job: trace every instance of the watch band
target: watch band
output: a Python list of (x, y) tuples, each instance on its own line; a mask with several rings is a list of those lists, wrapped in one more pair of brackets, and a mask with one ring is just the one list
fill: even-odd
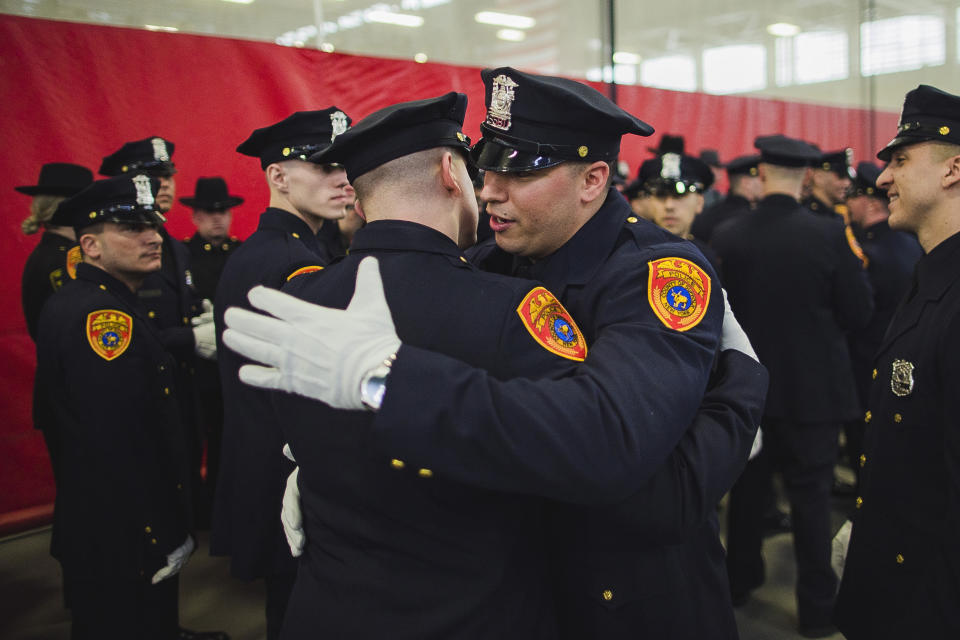
[(394, 353), (364, 375), (360, 383), (360, 398), (362, 403), (370, 410), (377, 411), (381, 406), (386, 390), (386, 382), (391, 370), (392, 365), (396, 358), (396, 354)]

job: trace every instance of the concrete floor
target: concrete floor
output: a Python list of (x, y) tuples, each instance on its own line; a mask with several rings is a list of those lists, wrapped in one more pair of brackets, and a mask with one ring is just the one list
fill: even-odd
[[(69, 640), (69, 618), (62, 606), (59, 565), (48, 553), (50, 529), (44, 528), (0, 540), (0, 640)], [(226, 559), (210, 557), (207, 551), (207, 535), (201, 534), (198, 550), (182, 573), (180, 595), (181, 626), (196, 630), (225, 630), (236, 640), (260, 640), (265, 638), (265, 624), (263, 616), (263, 588), (260, 582), (246, 583), (230, 577)], [(766, 539), (764, 550), (767, 569), (767, 581), (736, 614), (741, 640), (798, 640), (794, 590), (795, 570), (791, 534), (779, 534)], [(844, 516), (842, 505), (835, 502), (835, 528), (839, 528)], [(842, 640), (843, 635), (835, 634), (831, 640)]]

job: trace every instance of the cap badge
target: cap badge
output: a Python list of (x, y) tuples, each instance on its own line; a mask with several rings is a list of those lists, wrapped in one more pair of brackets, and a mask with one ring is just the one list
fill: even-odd
[(461, 132), (458, 131), (456, 134), (457, 138), (460, 142), (464, 142), (466, 139), (466, 135)]
[(110, 309), (105, 309), (92, 312), (87, 317), (86, 330), (88, 342), (94, 352), (105, 360), (110, 361), (120, 356), (129, 346), (132, 334), (133, 324), (131, 316), (118, 310)]
[(491, 99), (486, 121), (491, 126), (506, 131), (510, 129), (512, 122), (512, 116), (511, 112), (512, 104), (515, 99), (514, 88), (519, 85), (504, 73), (493, 79), (493, 85), (491, 93)]
[(671, 180), (679, 180), (681, 177), (681, 172), (680, 168), (681, 158), (679, 154), (669, 152), (662, 155), (662, 166), (660, 174), (660, 178)]
[(559, 356), (576, 361), (583, 361), (587, 354), (587, 345), (582, 333), (571, 316), (551, 292), (543, 287), (536, 287), (527, 294), (516, 309), (524, 326), (536, 342), (549, 351)]
[(577, 152), (579, 156), (579, 157), (583, 158), (586, 157), (589, 151), (588, 147), (584, 145), (583, 145), (578, 148)]
[(141, 206), (146, 207), (151, 207), (154, 203), (154, 198), (151, 189), (150, 178), (142, 174), (133, 177), (132, 180), (136, 190), (136, 203)]
[(288, 147), (284, 147), (282, 151), (282, 155), (285, 157), (289, 156), (291, 152), (291, 149)]
[(904, 360), (896, 359), (892, 362), (891, 389), (894, 394), (899, 397), (904, 397), (912, 393), (914, 382), (913, 373), (915, 366), (913, 363)]
[(944, 136), (948, 135), (950, 132), (950, 128), (947, 126), (943, 126), (939, 128), (939, 133)]
[(153, 148), (154, 159), (157, 161), (161, 161), (165, 162), (170, 160), (168, 155), (166, 142), (161, 138), (152, 138), (151, 141)]
[(332, 131), (331, 136), (331, 142), (339, 135), (345, 132), (348, 127), (346, 114), (341, 111), (336, 111), (330, 115)]
[(695, 263), (679, 257), (668, 257), (648, 262), (648, 301), (657, 318), (668, 328), (682, 332), (693, 328), (705, 317), (711, 294), (711, 281), (709, 275)]

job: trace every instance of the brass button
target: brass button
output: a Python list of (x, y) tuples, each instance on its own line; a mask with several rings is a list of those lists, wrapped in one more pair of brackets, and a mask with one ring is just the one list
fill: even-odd
[(460, 256), (459, 258), (461, 262), (466, 263), (469, 261), (463, 256)]
[(866, 460), (866, 456), (862, 453), (859, 458), (859, 465), (861, 468), (865, 466)]
[(395, 469), (402, 469), (405, 467), (405, 463), (401, 460), (397, 459), (392, 459), (390, 462), (391, 466)]
[(182, 490), (183, 486), (182, 483), (177, 483), (176, 487), (178, 491), (179, 490)]
[(607, 601), (611, 601), (613, 598), (613, 594), (612, 590), (608, 589), (607, 589), (602, 592), (602, 596), (603, 600)]
[(145, 526), (144, 532), (148, 534), (152, 532), (152, 528), (148, 525), (149, 526)]
[(856, 508), (858, 509), (862, 507), (863, 501), (862, 497), (857, 497), (856, 500)]
[(189, 323), (189, 318), (187, 317), (182, 317), (182, 320), (184, 325), (188, 325)]
[(634, 216), (631, 216), (627, 218), (627, 222), (632, 224), (638, 222), (638, 218)]
[(156, 317), (156, 313), (152, 310), (148, 312), (148, 317), (151, 318), (151, 319)]
[(163, 390), (165, 395), (170, 395), (170, 389), (169, 387), (165, 387)]
[(898, 564), (902, 564), (904, 563), (904, 559), (903, 555), (898, 553), (896, 557), (896, 560)]
[(291, 233), (292, 237), (299, 239), (300, 237), (298, 233), (294, 232)]
[(156, 538), (152, 538), (150, 542), (151, 542), (151, 544), (155, 545), (157, 544), (157, 540)]
[(872, 412), (868, 410), (865, 414), (864, 420), (867, 424), (871, 421), (872, 417)]
[(902, 415), (898, 413), (894, 415), (894, 419), (893, 417), (895, 423), (901, 423), (902, 421)]
[(221, 249), (225, 251), (229, 249), (229, 244), (225, 243), (223, 245), (222, 243)]
[(106, 291), (107, 289), (107, 287), (105, 285), (101, 284), (100, 283), (99, 288), (102, 290)]
[(872, 378), (875, 380), (878, 374), (878, 373), (877, 369), (873, 369), (872, 372)]
[(210, 251), (211, 249), (212, 248), (210, 243), (205, 243), (203, 247), (205, 251)]
[(419, 476), (423, 477), (424, 478), (429, 478), (433, 476), (433, 474), (432, 470), (425, 468), (421, 468), (418, 472)]

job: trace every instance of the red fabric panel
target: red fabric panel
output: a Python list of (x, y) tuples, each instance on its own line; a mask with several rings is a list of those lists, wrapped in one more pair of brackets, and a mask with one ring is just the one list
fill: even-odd
[[(248, 236), (268, 198), (258, 160), (236, 154), (234, 148), (255, 128), (268, 125), (296, 111), (338, 105), (356, 120), (378, 108), (394, 102), (435, 96), (454, 89), (470, 96), (466, 132), (476, 139), (484, 113), (482, 85), (476, 68), (332, 54), (247, 41), (60, 22), (0, 15), (0, 139), (5, 144), (0, 159), (0, 192), (8, 202), (1, 215), (5, 249), (0, 254), (10, 276), (0, 281), (0, 303), (8, 311), (0, 317), (0, 395), (0, 514), (51, 502), (54, 491), (41, 436), (32, 430), (29, 414), (34, 358), (20, 308), (19, 274), (38, 237), (23, 237), (18, 224), (27, 213), (28, 198), (12, 191), (14, 186), (34, 184), (41, 163), (70, 160), (97, 170), (102, 157), (128, 141), (158, 134), (176, 143), (177, 196), (191, 195), (197, 176), (225, 176), (232, 192), (247, 199), (234, 214), (234, 235)], [(895, 129), (896, 113), (876, 115), (882, 140), (865, 140), (869, 114), (860, 110), (799, 105), (764, 99), (712, 96), (635, 87), (619, 87), (619, 103), (659, 129), (652, 139), (626, 139), (622, 155), (634, 172), (662, 133), (685, 133), (691, 152), (706, 147), (719, 149), (724, 160), (749, 151), (755, 135), (780, 131), (819, 143), (826, 150), (853, 145), (862, 159), (884, 142)], [(189, 210), (178, 204), (171, 212), (168, 228), (178, 238), (192, 234)]]

